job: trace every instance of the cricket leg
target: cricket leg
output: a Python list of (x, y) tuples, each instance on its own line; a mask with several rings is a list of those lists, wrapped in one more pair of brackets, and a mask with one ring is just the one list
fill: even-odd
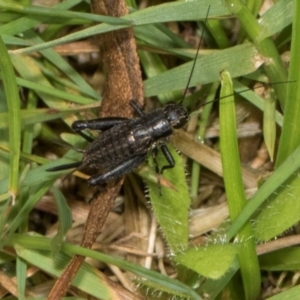
[(161, 190), (161, 186), (160, 177), (161, 173), (159, 169), (159, 166), (157, 160), (158, 148), (156, 147), (152, 149), (152, 154), (153, 162), (155, 167), (156, 175), (157, 173), (158, 183), (157, 181), (159, 194), (161, 197), (162, 193)]
[(142, 162), (146, 160), (147, 154), (141, 154), (143, 155), (135, 156), (121, 163), (111, 170), (108, 171), (102, 174), (95, 175), (91, 177), (88, 181), (89, 185), (94, 186), (100, 186), (100, 187), (107, 182), (115, 180), (122, 177), (127, 174), (129, 173), (139, 166)]
[(57, 166), (50, 168), (46, 169), (46, 171), (51, 171), (49, 172), (56, 171), (60, 171), (74, 168), (78, 168), (82, 163), (83, 162), (77, 162), (73, 163), (67, 164)]
[(172, 168), (175, 166), (175, 162), (173, 157), (169, 151), (166, 145), (164, 144), (162, 144), (160, 148), (167, 161), (169, 164), (162, 167), (161, 171), (160, 169), (160, 174), (163, 174), (164, 170)]
[(131, 99), (130, 104), (132, 107), (137, 113), (140, 117), (143, 117), (144, 116), (144, 112), (142, 110), (134, 100), (132, 100)]
[(89, 136), (82, 132), (82, 130), (91, 130), (104, 131), (109, 129), (119, 124), (121, 124), (125, 121), (129, 119), (126, 118), (118, 117), (109, 117), (105, 118), (101, 118), (89, 120), (81, 120), (75, 121), (72, 125), (72, 129), (81, 136), (88, 141), (91, 142), (94, 140)]

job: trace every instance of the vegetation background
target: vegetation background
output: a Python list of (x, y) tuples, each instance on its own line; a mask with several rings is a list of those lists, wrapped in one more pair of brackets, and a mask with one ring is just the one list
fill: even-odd
[[(6, 299), (41, 299), (47, 297), (55, 278), (59, 276), (73, 254), (89, 257), (73, 280), (69, 295), (78, 299), (86, 299), (91, 296), (101, 299), (119, 299), (125, 290), (131, 291), (132, 298), (163, 299), (175, 298), (186, 299), (296, 299), (299, 293), (299, 238), (297, 224), (300, 218), (298, 169), (300, 165), (299, 130), (299, 25), (300, 9), (298, 0), (265, 1), (261, 0), (204, 0), (181, 2), (127, 2), (131, 14), (119, 19), (91, 14), (89, 1), (69, 0), (59, 3), (46, 3), (47, 7), (28, 1), (9, 2), (0, 1), (0, 74), (2, 81), (0, 99), (0, 211), (1, 245), (0, 296)], [(69, 129), (74, 120), (95, 118), (100, 104), (104, 75), (99, 64), (99, 55), (91, 37), (125, 27), (133, 27), (143, 72), (147, 111), (171, 101), (180, 101), (192, 69), (198, 43), (201, 38), (201, 46), (188, 93), (182, 104), (192, 113), (186, 129), (175, 133), (170, 142), (184, 154), (179, 156), (171, 147), (177, 167), (165, 173), (162, 182), (162, 197), (158, 193), (157, 178), (150, 161), (137, 170), (140, 176), (130, 174), (92, 250), (74, 246), (81, 241), (93, 191), (86, 186), (84, 173), (65, 177), (67, 172), (47, 173), (46, 168), (80, 160), (80, 153), (61, 145), (61, 141), (82, 149), (87, 145)], [(144, 192), (145, 184), (148, 188), (147, 198)], [(160, 165), (164, 164), (163, 158), (159, 158)], [(136, 288), (141, 294), (134, 295)]]

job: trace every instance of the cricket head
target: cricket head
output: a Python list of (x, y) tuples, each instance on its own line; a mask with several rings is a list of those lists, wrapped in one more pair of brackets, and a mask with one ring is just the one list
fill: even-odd
[(172, 127), (176, 129), (183, 127), (187, 122), (189, 118), (187, 110), (181, 105), (179, 105), (175, 103), (168, 103), (163, 110), (166, 117)]

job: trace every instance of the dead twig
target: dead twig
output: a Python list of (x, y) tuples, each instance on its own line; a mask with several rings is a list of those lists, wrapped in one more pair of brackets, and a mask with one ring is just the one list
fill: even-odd
[[(100, 48), (101, 57), (106, 75), (106, 80), (104, 88), (102, 105), (100, 115), (103, 117), (113, 116), (128, 117), (132, 117), (132, 110), (129, 104), (130, 100), (134, 99), (138, 104), (142, 106), (144, 100), (141, 73), (132, 29), (125, 29), (101, 35), (96, 37), (96, 43)], [(99, 195), (93, 199), (84, 232), (84, 236), (80, 246), (90, 248), (101, 231), (103, 225), (124, 180), (122, 179), (110, 185), (106, 192)], [(76, 255), (72, 259), (64, 271), (62, 275), (57, 281), (48, 297), (49, 300), (54, 300), (61, 299), (67, 291), (72, 280), (83, 262), (84, 257)], [(122, 16), (128, 13), (125, 2), (117, 0), (105, 0), (103, 1), (92, 1), (92, 9), (93, 13), (118, 17)], [(118, 290), (113, 283), (107, 278), (103, 274), (102, 279), (107, 282), (115, 299), (136, 299), (138, 297), (119, 286)]]

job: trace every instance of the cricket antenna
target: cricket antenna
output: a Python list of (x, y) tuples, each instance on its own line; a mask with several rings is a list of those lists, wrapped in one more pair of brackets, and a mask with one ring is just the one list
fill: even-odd
[[(253, 91), (260, 88), (267, 87), (272, 87), (275, 85), (288, 83), (292, 83), (297, 82), (294, 80), (290, 80), (286, 81), (270, 83), (263, 83), (254, 87), (253, 89), (249, 88), (246, 88), (237, 92), (235, 92), (232, 94), (225, 96), (216, 98), (212, 100), (206, 102), (198, 106), (201, 107), (202, 107), (208, 104), (210, 104), (216, 102), (233, 95), (240, 95), (246, 92)], [(200, 109), (195, 111), (190, 115), (195, 114), (196, 114), (200, 112)]]
[(69, 150), (73, 150), (80, 153), (85, 153), (85, 150), (80, 148), (75, 147), (63, 141), (48, 139), (49, 140), (53, 143), (54, 143)]
[[(204, 33), (204, 28), (203, 26), (201, 33), (199, 42), (197, 47), (196, 54), (194, 60), (189, 76), (187, 84), (184, 91), (183, 96), (180, 102), (180, 104), (182, 104), (184, 99), (185, 99), (189, 86), (191, 81), (196, 64), (198, 55), (199, 53), (202, 40)], [(206, 22), (208, 18), (210, 9), (210, 5), (209, 4), (208, 9), (205, 18), (204, 22), (206, 23)]]

